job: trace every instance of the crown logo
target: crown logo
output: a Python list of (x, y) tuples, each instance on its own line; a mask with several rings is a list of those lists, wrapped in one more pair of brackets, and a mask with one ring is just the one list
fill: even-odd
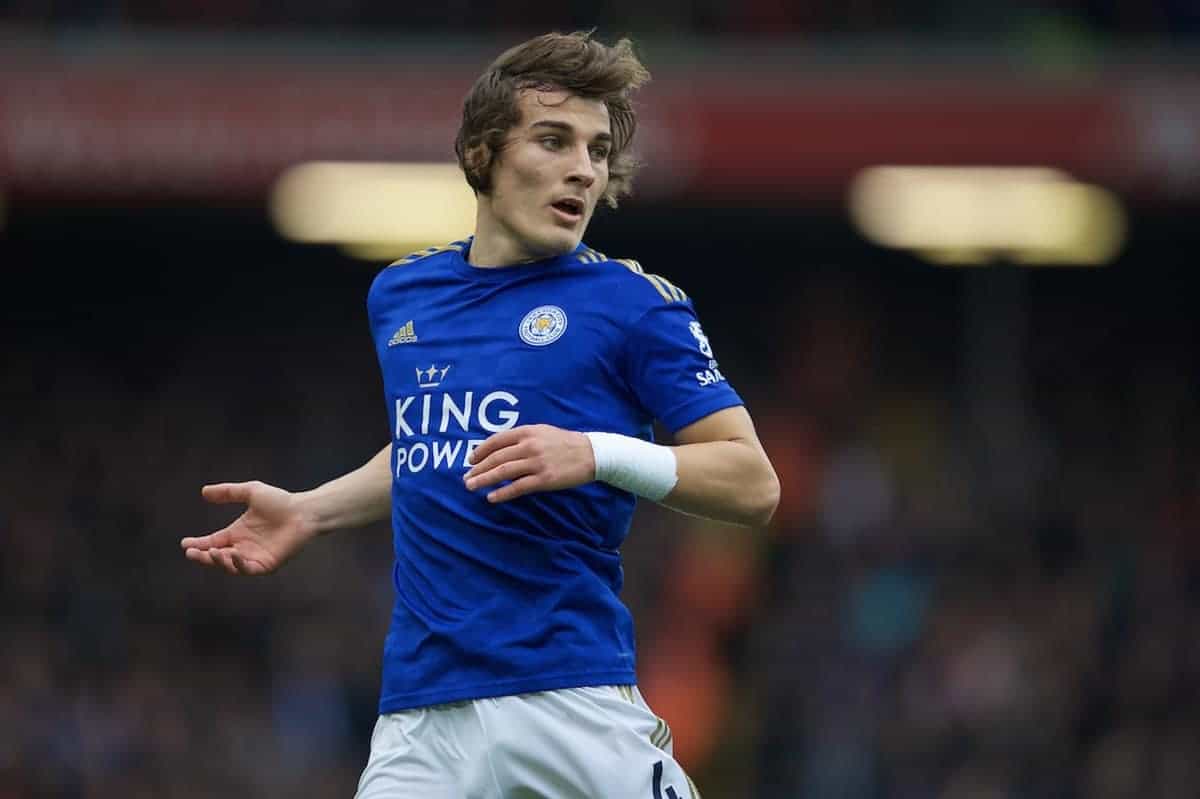
[(415, 368), (416, 376), (419, 388), (431, 388), (439, 386), (452, 366), (450, 365), (441, 367), (431, 364), (428, 369)]

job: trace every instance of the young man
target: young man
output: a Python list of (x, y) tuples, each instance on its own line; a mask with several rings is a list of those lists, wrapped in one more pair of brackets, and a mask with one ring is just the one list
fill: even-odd
[[(619, 553), (638, 495), (686, 512), (746, 525), (765, 525), (778, 502), (778, 483), (741, 401), (724, 379), (687, 296), (667, 280), (644, 272), (636, 262), (611, 260), (581, 243), (595, 206), (627, 192), (634, 165), (628, 151), (636, 124), (628, 95), (649, 77), (625, 40), (608, 48), (584, 34), (549, 34), (508, 50), (478, 79), (467, 100), (455, 151), (479, 203), (474, 237), (409, 256), (381, 272), (369, 292), (368, 309), (386, 393), (392, 441), (363, 467), (309, 492), (293, 493), (259, 483), (206, 485), (206, 500), (248, 505), (242, 516), (220, 532), (181, 541), (188, 559), (241, 575), (269, 574), (315, 535), (392, 516), (396, 603), (385, 644), (380, 713), (358, 797), (513, 797), (682, 799), (699, 795), (672, 756), (669, 729), (649, 709), (635, 687), (633, 621), (618, 597), (622, 578)], [(650, 428), (655, 417), (674, 432), (676, 446), (654, 445)]]

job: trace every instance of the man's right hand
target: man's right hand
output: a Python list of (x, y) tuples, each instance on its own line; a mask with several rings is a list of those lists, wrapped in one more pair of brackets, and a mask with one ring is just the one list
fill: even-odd
[(295, 495), (282, 489), (256, 481), (244, 483), (227, 483), (203, 486), (202, 497), (213, 504), (241, 503), (247, 506), (246, 510), (227, 527), (205, 536), (182, 538), (181, 545), (187, 558), (203, 565), (220, 567), (235, 575), (265, 575), (276, 570), (317, 533), (315, 523), (299, 510)]

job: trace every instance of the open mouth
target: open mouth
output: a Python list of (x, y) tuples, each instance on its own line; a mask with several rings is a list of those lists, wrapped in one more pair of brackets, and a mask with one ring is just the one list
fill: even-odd
[(552, 206), (560, 215), (571, 221), (577, 221), (582, 218), (584, 207), (583, 201), (573, 198), (564, 198), (553, 203)]

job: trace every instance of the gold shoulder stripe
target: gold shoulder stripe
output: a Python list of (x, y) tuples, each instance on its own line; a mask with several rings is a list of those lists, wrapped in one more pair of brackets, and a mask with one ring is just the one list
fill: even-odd
[(596, 263), (610, 260), (607, 256), (586, 246), (585, 250), (577, 256), (577, 260), (584, 263)]
[(394, 262), (391, 266), (405, 265), (410, 264), (435, 254), (448, 251), (461, 251), (466, 245), (467, 241), (457, 241), (445, 245), (428, 247), (424, 249), (413, 252)]
[(666, 302), (682, 302), (688, 299), (686, 293), (665, 278), (661, 276), (645, 272), (638, 261), (630, 259), (612, 259), (632, 272), (646, 279), (659, 293)]
[(682, 302), (687, 300), (687, 295), (679, 288), (663, 277), (658, 275), (654, 275), (652, 276), (663, 283), (676, 301)]
[(668, 290), (665, 285), (658, 276), (650, 274), (643, 274), (642, 276), (653, 285), (662, 297), (668, 302), (674, 301), (674, 297)]
[(693, 799), (701, 799), (701, 795), (697, 787), (690, 777), (685, 772), (685, 778), (693, 795)]
[(675, 286), (669, 281), (661, 276), (648, 273), (642, 273), (642, 276), (652, 283), (662, 296), (669, 302), (681, 302), (687, 300), (687, 295)]

